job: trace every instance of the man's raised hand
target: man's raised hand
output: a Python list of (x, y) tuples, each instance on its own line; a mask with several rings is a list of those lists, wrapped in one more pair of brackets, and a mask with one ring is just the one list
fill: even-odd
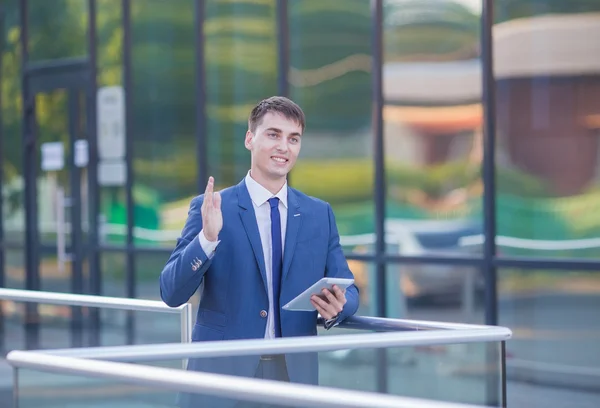
[(210, 176), (205, 191), (203, 203), (201, 209), (204, 236), (209, 241), (213, 242), (218, 240), (218, 236), (223, 226), (223, 219), (221, 209), (221, 197), (219, 192), (214, 192), (214, 178)]

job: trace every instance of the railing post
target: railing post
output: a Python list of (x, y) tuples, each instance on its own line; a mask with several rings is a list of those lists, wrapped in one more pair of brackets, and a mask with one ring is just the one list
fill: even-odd
[(14, 408), (18, 408), (19, 406), (19, 383), (18, 378), (19, 368), (15, 367), (13, 369), (13, 406)]
[[(192, 341), (193, 322), (192, 313), (192, 306), (189, 302), (182, 306), (180, 317), (181, 321), (181, 343), (191, 343)], [(182, 364), (184, 371), (187, 367), (188, 359), (183, 359)]]

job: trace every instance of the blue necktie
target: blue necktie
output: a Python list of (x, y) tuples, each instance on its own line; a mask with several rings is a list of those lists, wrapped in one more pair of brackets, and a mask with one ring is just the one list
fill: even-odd
[(280, 310), (280, 301), (279, 301), (281, 282), (282, 268), (282, 247), (281, 224), (279, 209), (278, 208), (279, 198), (275, 197), (268, 200), (271, 208), (271, 227), (272, 249), (272, 277), (273, 299), (273, 308), (274, 312), (273, 319), (274, 321), (275, 337), (281, 337)]

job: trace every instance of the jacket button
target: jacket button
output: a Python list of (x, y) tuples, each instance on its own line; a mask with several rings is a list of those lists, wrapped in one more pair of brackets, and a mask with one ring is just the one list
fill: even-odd
[(261, 310), (260, 312), (260, 316), (264, 318), (267, 317), (267, 312), (265, 310)]

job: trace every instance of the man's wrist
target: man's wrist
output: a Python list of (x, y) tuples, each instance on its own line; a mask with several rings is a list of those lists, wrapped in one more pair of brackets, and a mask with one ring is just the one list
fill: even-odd
[(342, 313), (338, 313), (337, 315), (325, 320), (324, 325), (325, 329), (329, 329), (336, 325), (336, 323), (338, 320), (341, 314)]
[(203, 234), (206, 241), (210, 243), (214, 243), (218, 241), (218, 235), (217, 237), (213, 237), (209, 236), (205, 233), (204, 228), (201, 232), (201, 234)]
[(207, 257), (212, 258), (220, 241), (217, 240), (213, 241), (208, 240), (205, 234), (203, 229), (198, 235), (199, 242), (202, 249), (205, 253)]

